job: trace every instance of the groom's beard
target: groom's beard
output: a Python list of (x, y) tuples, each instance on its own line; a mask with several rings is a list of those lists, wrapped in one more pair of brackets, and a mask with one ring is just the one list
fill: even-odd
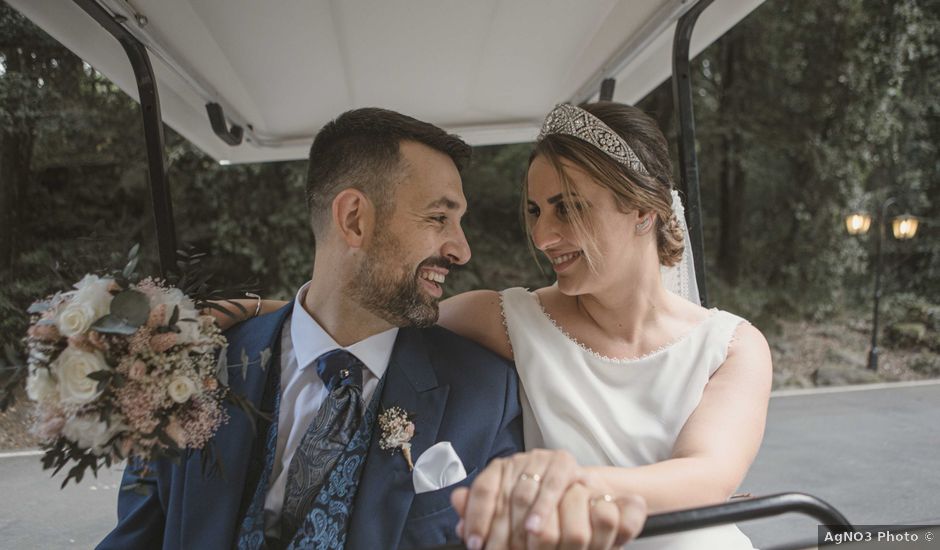
[(412, 272), (403, 271), (397, 264), (404, 254), (399, 240), (386, 232), (380, 232), (372, 243), (373, 249), (364, 259), (347, 287), (350, 297), (367, 309), (390, 324), (399, 327), (406, 326), (429, 327), (435, 324), (439, 315), (439, 299), (428, 295), (420, 290), (418, 279), (418, 272), (422, 266), (439, 266), (450, 268), (452, 263), (442, 258), (429, 258)]

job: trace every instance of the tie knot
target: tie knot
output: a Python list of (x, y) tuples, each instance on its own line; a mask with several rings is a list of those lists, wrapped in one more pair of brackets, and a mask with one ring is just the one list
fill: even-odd
[(338, 387), (348, 385), (361, 389), (363, 378), (362, 369), (364, 365), (360, 360), (348, 351), (341, 349), (336, 349), (323, 354), (317, 358), (316, 363), (317, 372), (327, 389), (331, 392)]

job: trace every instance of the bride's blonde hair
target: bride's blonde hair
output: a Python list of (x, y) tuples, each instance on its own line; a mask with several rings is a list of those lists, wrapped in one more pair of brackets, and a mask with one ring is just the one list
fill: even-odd
[[(683, 251), (683, 233), (672, 209), (672, 169), (667, 141), (654, 120), (637, 108), (613, 102), (597, 102), (580, 107), (599, 119), (624, 139), (640, 160), (649, 174), (643, 174), (618, 162), (596, 147), (578, 138), (564, 134), (550, 134), (538, 142), (529, 159), (529, 166), (540, 155), (552, 165), (562, 183), (564, 200), (568, 207), (568, 220), (583, 246), (584, 255), (590, 267), (594, 272), (599, 253), (591, 219), (583, 214), (585, 205), (584, 200), (574, 192), (574, 186), (563, 170), (563, 160), (573, 164), (590, 176), (595, 183), (613, 191), (619, 209), (625, 213), (634, 210), (656, 213), (655, 227), (659, 262), (666, 267), (676, 265), (681, 259)], [(527, 175), (524, 179), (522, 210), (525, 214), (528, 184)], [(532, 241), (529, 223), (523, 223), (531, 245)]]

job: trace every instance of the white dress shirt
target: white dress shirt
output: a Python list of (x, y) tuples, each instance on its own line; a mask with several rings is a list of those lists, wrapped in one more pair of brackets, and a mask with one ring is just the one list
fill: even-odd
[(315, 362), (320, 355), (338, 348), (345, 349), (357, 357), (366, 367), (363, 371), (363, 402), (368, 404), (381, 378), (386, 371), (398, 331), (395, 327), (345, 347), (338, 345), (334, 340), (303, 307), (309, 282), (298, 291), (291, 315), (285, 322), (281, 337), (281, 364), (280, 387), (281, 393), (275, 458), (271, 475), (271, 482), (265, 499), (264, 514), (266, 528), (272, 535), (281, 513), (290, 462), (308, 427), (317, 414), (328, 393), (316, 370)]

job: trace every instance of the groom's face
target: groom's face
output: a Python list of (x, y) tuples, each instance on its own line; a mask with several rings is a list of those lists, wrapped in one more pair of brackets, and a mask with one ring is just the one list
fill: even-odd
[(394, 203), (389, 212), (377, 220), (375, 231), (350, 285), (352, 293), (363, 305), (394, 326), (432, 326), (437, 320), (439, 303), (447, 276), (453, 267), (465, 264), (470, 258), (471, 253), (460, 223), (466, 207), (460, 176), (452, 160), (445, 154), (419, 143), (407, 141), (400, 144), (403, 176), (394, 191)]

